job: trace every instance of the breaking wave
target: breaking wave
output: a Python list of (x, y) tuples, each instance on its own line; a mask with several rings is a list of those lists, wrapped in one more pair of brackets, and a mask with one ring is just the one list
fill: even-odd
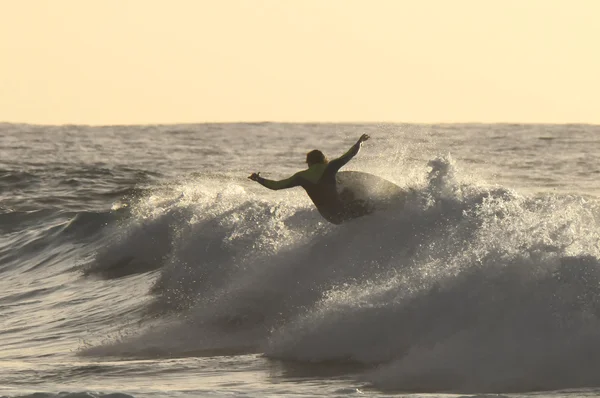
[(112, 237), (85, 268), (86, 275), (117, 279), (135, 273), (156, 272), (146, 326), (130, 336), (83, 350), (81, 355), (159, 357), (258, 352), (276, 360), (299, 363), (357, 364), (371, 369), (362, 375), (365, 382), (380, 389), (411, 391), (519, 391), (600, 385), (596, 370), (600, 364), (599, 306), (600, 292), (599, 200), (575, 195), (524, 196), (503, 187), (479, 185), (465, 180), (448, 156), (432, 160), (425, 182), (416, 185), (406, 203), (335, 227), (324, 222), (300, 192), (290, 191), (272, 198), (244, 189), (232, 180), (202, 178), (144, 196), (129, 205), (130, 217), (112, 226)]

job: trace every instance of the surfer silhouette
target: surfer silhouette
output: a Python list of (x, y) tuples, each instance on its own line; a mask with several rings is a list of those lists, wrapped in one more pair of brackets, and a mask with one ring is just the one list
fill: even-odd
[(321, 151), (316, 149), (307, 153), (306, 160), (308, 169), (297, 172), (289, 178), (277, 181), (260, 177), (260, 173), (252, 173), (248, 178), (272, 190), (278, 190), (301, 186), (307, 193), (321, 215), (328, 221), (334, 224), (340, 224), (345, 221), (369, 214), (372, 210), (362, 200), (354, 200), (350, 191), (344, 191), (339, 195), (337, 188), (336, 175), (340, 168), (350, 161), (359, 151), (362, 143), (370, 138), (368, 134), (363, 134), (353, 146), (343, 155), (333, 160), (329, 161)]

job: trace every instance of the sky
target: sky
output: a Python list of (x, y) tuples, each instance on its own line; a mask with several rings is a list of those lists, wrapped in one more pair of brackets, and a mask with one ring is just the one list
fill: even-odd
[(581, 123), (600, 124), (600, 0), (17, 0), (0, 0), (0, 121), (45, 124), (131, 124), (276, 121), (289, 122), (434, 122)]

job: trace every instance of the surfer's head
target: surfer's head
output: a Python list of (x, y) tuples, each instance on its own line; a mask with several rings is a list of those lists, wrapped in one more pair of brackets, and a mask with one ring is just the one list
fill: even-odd
[(307, 153), (306, 159), (306, 163), (307, 163), (309, 167), (315, 164), (320, 164), (327, 163), (328, 161), (325, 155), (319, 150), (315, 149)]

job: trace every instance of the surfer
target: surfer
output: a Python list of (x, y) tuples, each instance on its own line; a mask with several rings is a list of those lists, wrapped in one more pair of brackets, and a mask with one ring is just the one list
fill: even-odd
[(328, 221), (334, 224), (340, 224), (345, 221), (368, 214), (372, 211), (363, 201), (353, 200), (351, 192), (339, 194), (337, 190), (336, 175), (339, 169), (354, 157), (359, 151), (362, 143), (370, 138), (368, 134), (363, 134), (353, 146), (343, 155), (333, 160), (329, 161), (321, 151), (316, 149), (307, 153), (306, 160), (308, 169), (298, 172), (287, 179), (276, 181), (263, 178), (257, 173), (252, 173), (248, 178), (272, 190), (278, 190), (301, 186), (307, 193), (321, 215)]

